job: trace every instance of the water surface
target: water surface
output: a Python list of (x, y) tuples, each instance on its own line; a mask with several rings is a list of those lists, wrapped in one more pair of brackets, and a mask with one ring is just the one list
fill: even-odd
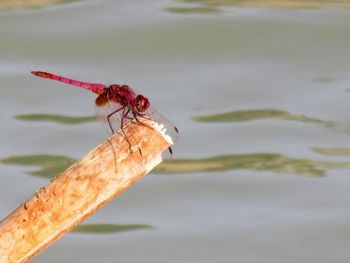
[[(0, 218), (4, 217), (40, 187), (48, 183), (50, 177), (84, 155), (107, 137), (103, 127), (93, 120), (95, 95), (84, 90), (37, 78), (30, 74), (30, 70), (43, 70), (86, 81), (109, 83), (127, 83), (148, 97), (158, 110), (178, 126), (181, 136), (174, 149), (174, 159), (164, 164), (85, 222), (87, 226), (95, 225), (83, 234), (68, 234), (35, 258), (32, 262), (139, 262), (278, 262), (348, 262), (350, 257), (348, 246), (350, 240), (348, 203), (350, 199), (349, 154), (349, 93), (350, 35), (349, 10), (339, 8), (308, 8), (288, 9), (245, 7), (237, 5), (210, 5), (198, 2), (122, 0), (93, 0), (67, 3), (42, 8), (0, 11), (1, 42), (0, 47), (0, 121), (0, 200)], [(171, 12), (170, 8), (208, 8), (203, 12)], [(135, 226), (117, 232), (118, 226)]]

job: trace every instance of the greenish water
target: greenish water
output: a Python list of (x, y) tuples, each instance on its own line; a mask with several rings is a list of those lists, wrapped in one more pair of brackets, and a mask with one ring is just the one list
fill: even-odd
[(216, 14), (220, 13), (220, 11), (217, 7), (203, 6), (199, 6), (197, 7), (170, 7), (166, 8), (166, 11), (173, 13), (184, 14)]
[(96, 120), (95, 116), (75, 117), (67, 116), (52, 114), (28, 114), (24, 115), (18, 115), (14, 117), (19, 120), (30, 121), (42, 121), (53, 122), (63, 124), (79, 124), (87, 122), (91, 122)]
[(276, 119), (296, 121), (305, 122), (310, 122), (324, 124), (330, 124), (330, 122), (324, 121), (320, 119), (315, 118), (311, 118), (303, 115), (298, 115), (292, 114), (286, 111), (274, 109), (254, 109), (252, 110), (243, 110), (205, 116), (201, 116), (193, 117), (192, 119), (197, 121), (204, 122), (232, 122), (247, 121), (263, 119)]
[(316, 9), (333, 8), (346, 9), (350, 7), (350, 1), (344, 0), (345, 1), (329, 0), (270, 0), (266, 1), (254, 0), (177, 0), (177, 4), (185, 4), (178, 7), (169, 7), (165, 9), (169, 12), (179, 14), (208, 14), (208, 13), (212, 14), (219, 13), (223, 11), (223, 7), (238, 7), (247, 7), (272, 8), (281, 8), (286, 9), (290, 8), (295, 9)]
[(10, 0), (0, 0), (0, 9), (8, 10), (17, 9), (36, 8), (41, 8), (55, 4), (62, 4), (72, 2), (75, 0), (18, 0), (14, 1)]
[(312, 152), (313, 151), (317, 153), (325, 155), (338, 156), (350, 157), (350, 148), (322, 148), (314, 147), (316, 148), (312, 148)]
[(56, 176), (61, 173), (71, 165), (77, 161), (73, 159), (65, 156), (41, 155), (29, 155), (25, 156), (18, 156), (8, 157), (0, 160), (1, 163), (6, 164), (29, 166), (40, 167), (40, 170), (36, 171), (29, 172), (30, 175), (38, 176), (46, 178), (52, 178)]
[[(95, 214), (75, 230), (78, 234), (67, 235), (36, 257), (32, 262), (136, 262), (144, 260), (155, 262), (321, 262), (348, 262), (350, 255), (347, 245), (349, 241), (348, 222), (350, 151), (349, 86), (350, 44), (348, 10), (301, 7), (293, 9), (243, 7), (236, 1), (129, 1), (95, 0), (61, 4), (43, 8), (0, 12), (0, 30), (2, 37), (0, 47), (0, 112), (0, 218), (4, 217), (41, 187), (103, 141), (108, 135), (94, 117), (94, 95), (82, 89), (47, 80), (39, 79), (30, 74), (30, 70), (43, 70), (80, 80), (106, 84), (125, 83), (147, 96), (158, 111), (175, 123), (180, 131), (180, 138), (174, 148), (173, 159), (165, 161), (122, 195)], [(314, 4), (322, 1), (308, 1)]]
[[(257, 171), (267, 171), (277, 173), (283, 173), (310, 176), (323, 176), (328, 174), (331, 169), (346, 169), (350, 168), (350, 161), (346, 162), (317, 161), (308, 159), (298, 159), (289, 157), (274, 153), (252, 153), (248, 154), (229, 155), (198, 159), (182, 159), (166, 160), (154, 169), (152, 173), (169, 174), (212, 172), (224, 171), (236, 169), (240, 170), (245, 169)], [(47, 178), (52, 178), (61, 173), (77, 161), (71, 158), (65, 156), (43, 155), (29, 155), (25, 156), (15, 156), (2, 159), (0, 162), (4, 164), (10, 164), (14, 165), (39, 167), (39, 170), (27, 172), (31, 175)], [(343, 156), (350, 157), (350, 148), (312, 148), (311, 150), (322, 155)]]
[(73, 230), (74, 233), (82, 233), (101, 234), (116, 233), (128, 231), (142, 230), (145, 229), (151, 229), (153, 228), (149, 225), (141, 224), (129, 224), (125, 225), (107, 224), (82, 224)]

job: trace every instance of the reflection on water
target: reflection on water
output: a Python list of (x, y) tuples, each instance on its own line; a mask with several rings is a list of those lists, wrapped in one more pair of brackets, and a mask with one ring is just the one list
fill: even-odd
[(216, 7), (212, 6), (198, 6), (194, 7), (170, 7), (166, 8), (166, 11), (173, 13), (182, 14), (218, 14), (222, 11)]
[(164, 161), (162, 164), (155, 168), (154, 172), (163, 173), (184, 173), (205, 172), (222, 171), (234, 169), (246, 169), (258, 171), (267, 171), (300, 175), (315, 176), (322, 176), (326, 175), (326, 171), (317, 167), (317, 163), (313, 160), (290, 158), (280, 154), (268, 153), (251, 153), (247, 154), (227, 155), (208, 158), (198, 159)]
[(350, 157), (350, 148), (324, 148), (314, 147), (310, 149), (313, 150), (311, 151), (324, 155), (337, 156), (346, 157)]
[(290, 113), (286, 111), (275, 109), (253, 109), (249, 110), (241, 110), (218, 114), (192, 117), (193, 120), (203, 122), (238, 122), (255, 120), (264, 119), (277, 119), (294, 121), (298, 121), (306, 123), (316, 123), (326, 125), (328, 126), (333, 124), (332, 122), (319, 119), (315, 118), (308, 117), (303, 115), (297, 115)]
[(4, 9), (29, 8), (37, 8), (44, 7), (49, 5), (65, 3), (75, 1), (73, 0), (0, 0), (0, 9)]
[[(287, 111), (276, 109), (253, 109), (249, 110), (242, 110), (223, 113), (210, 115), (200, 116), (196, 116), (192, 117), (193, 120), (201, 122), (240, 122), (253, 120), (266, 119), (277, 119), (294, 121), (298, 121), (306, 123), (315, 123), (322, 124), (328, 126), (332, 126), (336, 125), (333, 122), (305, 116), (293, 114)], [(76, 117), (63, 115), (51, 114), (22, 114), (14, 116), (16, 119), (26, 121), (34, 121), (53, 122), (63, 124), (79, 124), (83, 123), (96, 121), (96, 116), (84, 116)]]
[(48, 178), (51, 178), (59, 174), (75, 162), (76, 160), (65, 156), (57, 155), (24, 155), (22, 156), (16, 156), (5, 158), (0, 160), (1, 163), (7, 164), (27, 166), (32, 166), (41, 167), (38, 171), (29, 172), (30, 175)]
[(336, 162), (324, 161), (320, 161), (316, 163), (321, 167), (325, 169), (350, 169), (350, 162)]
[(89, 116), (75, 117), (62, 115), (48, 114), (27, 114), (23, 115), (19, 115), (15, 116), (16, 119), (26, 121), (36, 121), (53, 122), (63, 124), (78, 124), (95, 121), (97, 117), (93, 116)]
[(77, 227), (72, 231), (75, 233), (84, 233), (95, 234), (116, 233), (129, 231), (142, 230), (149, 229), (153, 229), (153, 227), (149, 225), (145, 224), (123, 224), (125, 225), (119, 224), (82, 224)]
[[(246, 154), (241, 154), (227, 155), (198, 159), (185, 159), (165, 160), (152, 171), (154, 173), (170, 173), (174, 174), (210, 172), (244, 169), (258, 171), (268, 171), (278, 173), (284, 173), (308, 176), (326, 176), (328, 169), (346, 169), (350, 168), (350, 162), (319, 161), (308, 159), (292, 158), (276, 153), (250, 153)], [(51, 178), (61, 173), (76, 161), (69, 157), (58, 155), (26, 155), (22, 156), (15, 156), (2, 159), (0, 163), (25, 166), (35, 166), (41, 168), (37, 171), (27, 173), (31, 175), (47, 178)], [(311, 148), (315, 152), (329, 155), (344, 156), (350, 156), (350, 149), (340, 148)]]
[(177, 0), (178, 3), (198, 4), (198, 6), (192, 6), (170, 7), (166, 9), (168, 12), (181, 14), (198, 13), (218, 13), (221, 11), (220, 6), (228, 6), (251, 7), (274, 8), (284, 8), (307, 9), (332, 8), (350, 8), (350, 1), (346, 0), (342, 1), (320, 0), (270, 0), (266, 1), (256, 0)]

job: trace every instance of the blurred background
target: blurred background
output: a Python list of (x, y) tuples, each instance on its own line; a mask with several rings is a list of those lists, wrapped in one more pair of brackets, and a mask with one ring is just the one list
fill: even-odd
[(125, 83), (147, 96), (155, 108), (179, 127), (180, 137), (174, 148), (173, 158), (142, 179), (117, 199), (92, 216), (75, 231), (66, 235), (35, 258), (33, 262), (159, 262), (349, 262), (350, 213), (347, 209), (350, 199), (350, 119), (348, 115), (350, 96), (350, 30), (349, 1), (277, 0), (273, 1), (193, 0), (142, 0), (20, 1), (0, 0), (0, 219), (7, 215), (52, 178), (108, 137), (105, 130), (94, 118), (94, 94), (79, 88), (37, 78), (30, 74), (30, 70), (43, 70), (80, 80), (107, 84)]

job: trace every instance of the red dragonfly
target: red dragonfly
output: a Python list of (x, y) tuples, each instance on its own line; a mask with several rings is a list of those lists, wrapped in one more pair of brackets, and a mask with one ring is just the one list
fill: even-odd
[[(114, 84), (107, 86), (102, 84), (83, 82), (41, 71), (31, 71), (31, 73), (37, 76), (62, 82), (68, 84), (81, 87), (89, 90), (99, 95), (98, 96), (95, 101), (97, 108), (98, 115), (102, 116), (107, 122), (110, 130), (113, 134), (120, 128), (131, 150), (132, 145), (123, 129), (125, 125), (133, 120), (142, 125), (146, 125), (142, 121), (142, 119), (150, 119), (162, 124), (171, 135), (172, 139), (176, 140), (178, 136), (178, 128), (175, 126), (156, 111), (147, 98), (140, 94), (129, 86), (125, 85)], [(171, 155), (172, 153), (172, 148), (168, 148)], [(142, 155), (141, 151), (139, 150), (141, 155)]]

